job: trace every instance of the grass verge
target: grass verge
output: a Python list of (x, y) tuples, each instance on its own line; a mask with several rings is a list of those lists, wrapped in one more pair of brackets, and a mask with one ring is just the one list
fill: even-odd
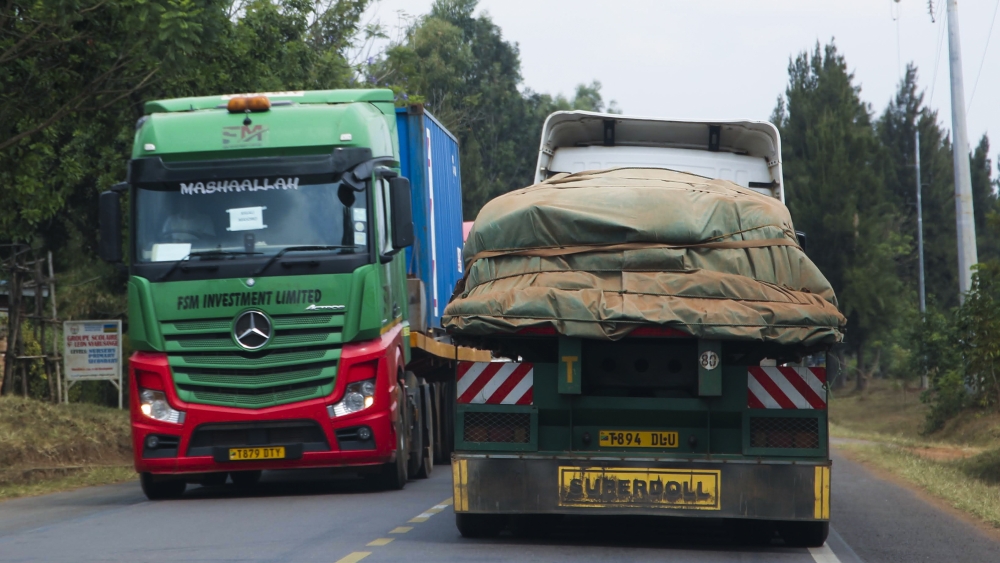
[(0, 501), (25, 496), (34, 496), (89, 486), (102, 485), (124, 482), (136, 479), (135, 468), (130, 464), (119, 466), (104, 466), (39, 470), (31, 470), (36, 475), (30, 479), (21, 479), (0, 484)]
[(942, 461), (926, 458), (909, 449), (887, 444), (847, 443), (838, 447), (847, 450), (851, 458), (889, 472), (917, 486), (959, 510), (972, 515), (1000, 529), (1000, 450), (989, 451), (967, 459)]
[(1000, 414), (969, 410), (952, 419), (940, 430), (931, 434), (923, 433), (928, 407), (919, 400), (920, 391), (908, 389), (894, 381), (876, 380), (863, 392), (851, 391), (834, 394), (829, 404), (830, 432), (833, 438), (848, 438), (835, 445), (857, 461), (878, 468), (916, 486), (950, 505), (995, 527), (1000, 527)]
[(928, 406), (920, 401), (921, 390), (907, 389), (897, 381), (873, 380), (866, 391), (839, 391), (833, 393), (829, 405), (831, 429), (837, 435), (844, 437), (925, 444), (963, 446), (985, 449), (1000, 448), (1000, 413), (972, 409), (966, 410), (947, 422), (941, 430), (930, 434), (924, 434)]
[(0, 499), (39, 494), (85, 486), (125, 481), (134, 478), (129, 420), (127, 412), (88, 404), (54, 405), (39, 401), (8, 396), (0, 398)]

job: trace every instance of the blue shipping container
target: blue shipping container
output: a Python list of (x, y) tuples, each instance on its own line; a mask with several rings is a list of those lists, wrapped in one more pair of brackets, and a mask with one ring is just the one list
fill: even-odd
[[(428, 328), (440, 328), (441, 313), (448, 302), (456, 283), (463, 275), (462, 199), (460, 166), (457, 139), (420, 106), (396, 109), (401, 173), (410, 180), (412, 197), (415, 237), (414, 245), (406, 253), (408, 274), (421, 280), (424, 285), (426, 304), (425, 322)], [(411, 325), (420, 326), (416, 319), (410, 319)]]

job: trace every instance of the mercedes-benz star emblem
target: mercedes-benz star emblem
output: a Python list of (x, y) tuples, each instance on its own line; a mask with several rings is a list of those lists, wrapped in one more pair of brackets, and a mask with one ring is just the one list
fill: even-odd
[(235, 339), (239, 345), (248, 350), (257, 350), (264, 346), (270, 339), (272, 335), (272, 328), (269, 320), (261, 311), (247, 311), (238, 316), (234, 324), (233, 333)]

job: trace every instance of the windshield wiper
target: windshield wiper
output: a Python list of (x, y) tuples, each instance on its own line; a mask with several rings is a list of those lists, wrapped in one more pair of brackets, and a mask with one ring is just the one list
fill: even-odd
[(288, 252), (295, 251), (321, 251), (343, 249), (354, 249), (354, 246), (334, 245), (305, 245), (301, 246), (293, 246), (285, 247), (275, 254), (263, 265), (252, 274), (256, 277), (262, 273), (281, 257)]
[(231, 257), (247, 255), (262, 254), (261, 252), (233, 251), (221, 250), (207, 250), (201, 251), (190, 252), (187, 256), (174, 262), (170, 268), (155, 281), (162, 281), (167, 278), (179, 267), (185, 262), (193, 257), (204, 258), (212, 258)]

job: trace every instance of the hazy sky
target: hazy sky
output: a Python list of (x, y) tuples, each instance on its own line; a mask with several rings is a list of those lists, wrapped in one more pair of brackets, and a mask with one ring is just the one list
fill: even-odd
[[(767, 119), (786, 86), (789, 56), (834, 39), (861, 88), (861, 96), (879, 115), (895, 92), (907, 61), (916, 63), (926, 102), (939, 111), (939, 119), (949, 131), (951, 126), (947, 36), (944, 0), (934, 0), (936, 24), (931, 22), (927, 0), (696, 0), (480, 0), (479, 10), (488, 12), (507, 40), (519, 43), (524, 85), (540, 92), (571, 94), (577, 83), (601, 80), (605, 100), (615, 99), (625, 113), (656, 116)], [(969, 143), (974, 146), (985, 131), (991, 133), (991, 156), (995, 166), (1000, 149), (1000, 24), (995, 25), (987, 48), (987, 39), (998, 0), (963, 0), (959, 2), (962, 58), (968, 115)], [(381, 0), (376, 7), (377, 17), (390, 26), (398, 22), (398, 9), (415, 16), (426, 13), (434, 0)], [(973, 98), (973, 90), (982, 60), (982, 72)]]

